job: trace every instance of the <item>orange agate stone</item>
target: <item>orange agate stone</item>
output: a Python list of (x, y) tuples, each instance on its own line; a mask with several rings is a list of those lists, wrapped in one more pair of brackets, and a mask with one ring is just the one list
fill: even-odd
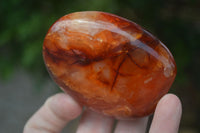
[(85, 12), (80, 12), (72, 13), (62, 17), (51, 26), (44, 40), (43, 51), (43, 55), (46, 66), (50, 74), (57, 84), (66, 92), (76, 99), (80, 104), (84, 105), (93, 110), (117, 118), (122, 119), (138, 117), (142, 117), (151, 114), (154, 110), (157, 103), (162, 96), (167, 93), (175, 78), (176, 74), (176, 66), (172, 55), (165, 45), (152, 35), (133, 22), (115, 15), (107, 13), (94, 11), (87, 11)]

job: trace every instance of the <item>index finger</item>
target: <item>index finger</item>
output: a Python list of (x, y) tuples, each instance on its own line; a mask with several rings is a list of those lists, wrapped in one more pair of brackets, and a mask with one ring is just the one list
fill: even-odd
[(24, 133), (59, 133), (70, 120), (74, 119), (81, 114), (82, 110), (82, 107), (72, 98), (68, 95), (63, 93), (59, 93), (47, 99), (47, 100), (41, 108), (29, 119), (24, 128)]

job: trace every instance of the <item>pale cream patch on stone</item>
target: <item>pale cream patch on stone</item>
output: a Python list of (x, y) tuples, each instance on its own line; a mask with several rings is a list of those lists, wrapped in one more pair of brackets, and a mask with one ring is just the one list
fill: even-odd
[(146, 84), (150, 82), (151, 80), (152, 82), (152, 77), (149, 78), (144, 81), (144, 84)]
[(85, 81), (86, 83), (85, 79), (86, 81), (85, 73), (81, 72), (74, 72), (71, 74), (71, 78), (79, 82), (84, 82)]
[(66, 49), (67, 49), (67, 42), (68, 44), (67, 38), (65, 34), (59, 34), (60, 38), (59, 39), (59, 43), (58, 43), (61, 48)]
[(97, 72), (101, 71), (105, 66), (106, 64), (103, 62), (98, 62), (94, 64), (93, 67), (94, 71)]
[(171, 66), (169, 67), (165, 67), (164, 70), (164, 76), (168, 78), (168, 77), (173, 76), (173, 70)]

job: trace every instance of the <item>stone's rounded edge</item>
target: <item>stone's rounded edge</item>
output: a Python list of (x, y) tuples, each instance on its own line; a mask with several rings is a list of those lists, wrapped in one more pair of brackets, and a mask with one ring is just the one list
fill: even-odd
[(173, 67), (173, 71), (175, 76), (174, 77), (175, 79), (177, 72), (177, 67), (175, 59), (173, 55), (169, 49), (166, 45), (163, 44), (165, 43), (160, 42), (160, 43), (164, 48), (166, 50), (170, 57), (170, 61), (173, 62), (170, 64), (174, 65), (171, 67)]

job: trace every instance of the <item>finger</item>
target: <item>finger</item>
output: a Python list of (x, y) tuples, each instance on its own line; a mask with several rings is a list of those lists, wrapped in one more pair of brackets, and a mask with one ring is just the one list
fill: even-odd
[(105, 116), (94, 112), (89, 110), (87, 110), (84, 112), (79, 125), (77, 131), (77, 133), (111, 133), (113, 125), (114, 120), (112, 118), (108, 117)]
[(63, 93), (59, 93), (47, 99), (47, 100), (43, 106), (34, 114), (26, 124), (24, 128), (24, 133), (59, 133), (68, 122), (73, 119), (80, 115), (82, 110), (81, 106), (68, 95)]
[(172, 94), (167, 94), (160, 100), (156, 108), (154, 116), (151, 127), (150, 128), (150, 133), (177, 133), (178, 131), (180, 121), (182, 112), (182, 108), (181, 103), (178, 97)]
[(114, 133), (145, 133), (148, 119), (148, 117), (143, 117), (145, 118), (139, 118), (132, 120), (121, 120), (118, 122)]

